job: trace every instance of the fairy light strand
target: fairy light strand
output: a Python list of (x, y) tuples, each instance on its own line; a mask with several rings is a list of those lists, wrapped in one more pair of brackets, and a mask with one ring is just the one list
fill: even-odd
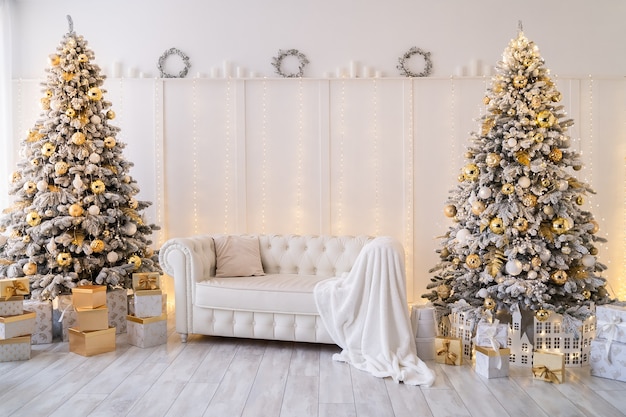
[(228, 78), (226, 86), (225, 99), (225, 109), (226, 113), (225, 120), (225, 137), (224, 160), (224, 171), (225, 175), (224, 188), (224, 233), (228, 233), (229, 227), (230, 197), (231, 168), (230, 163), (231, 132), (231, 78)]
[(162, 210), (163, 204), (163, 179), (162, 175), (163, 169), (163, 147), (162, 140), (163, 138), (161, 126), (161, 106), (162, 100), (161, 81), (154, 79), (154, 91), (153, 95), (154, 105), (154, 118), (155, 124), (154, 128), (155, 132), (154, 136), (155, 140), (155, 183), (156, 190), (155, 194), (156, 202), (156, 224), (161, 226), (158, 236), (158, 242), (159, 248), (165, 241), (165, 227), (163, 227), (163, 214)]
[(344, 161), (346, 127), (345, 118), (346, 96), (346, 89), (345, 80), (343, 77), (341, 81), (340, 102), (340, 123), (339, 130), (340, 134), (339, 141), (339, 156), (338, 179), (337, 218), (337, 234), (342, 234), (343, 230), (343, 216), (344, 194), (345, 177), (344, 176)]
[(297, 154), (296, 194), (296, 233), (299, 234), (302, 232), (302, 198), (303, 168), (303, 140), (304, 142), (303, 133), (304, 133), (303, 126), (304, 113), (303, 96), (303, 82), (300, 76), (298, 87), (298, 131)]
[(373, 79), (373, 105), (372, 109), (373, 113), (373, 129), (372, 148), (374, 160), (374, 187), (375, 191), (374, 218), (375, 226), (374, 235), (376, 236), (380, 234), (380, 175), (381, 167), (380, 169), (379, 148), (378, 103), (379, 99), (378, 94), (378, 83), (376, 79)]
[(405, 224), (405, 249), (406, 269), (407, 277), (413, 279), (413, 241), (414, 237), (413, 224), (413, 206), (414, 202), (413, 185), (414, 167), (413, 163), (414, 145), (414, 83), (412, 77), (407, 80), (409, 86), (408, 103), (408, 123), (405, 160), (406, 168), (405, 179), (406, 183), (405, 196), (406, 201), (405, 204), (406, 213)]
[(197, 80), (194, 78), (192, 82), (192, 152), (193, 156), (192, 161), (192, 213), (193, 229), (194, 235), (199, 233), (198, 220), (198, 175), (198, 160), (197, 137)]
[(268, 93), (267, 88), (267, 80), (263, 78), (262, 90), (263, 88), (262, 97), (262, 150), (261, 173), (261, 229), (262, 233), (265, 233), (266, 221), (266, 197), (267, 189), (266, 191), (267, 177), (267, 97)]

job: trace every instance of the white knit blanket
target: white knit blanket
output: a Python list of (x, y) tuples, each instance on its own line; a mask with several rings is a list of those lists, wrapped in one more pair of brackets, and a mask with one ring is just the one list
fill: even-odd
[(363, 248), (350, 272), (338, 277), (325, 280), (317, 284), (314, 291), (315, 299), (319, 313), (330, 335), (336, 344), (342, 348), (342, 352), (333, 356), (334, 360), (346, 362), (358, 369), (368, 372), (377, 377), (391, 377), (394, 381), (412, 385), (431, 385), (435, 377), (434, 373), (417, 357), (415, 343), (406, 302), (404, 255), (402, 245), (396, 240), (390, 237), (377, 237)]

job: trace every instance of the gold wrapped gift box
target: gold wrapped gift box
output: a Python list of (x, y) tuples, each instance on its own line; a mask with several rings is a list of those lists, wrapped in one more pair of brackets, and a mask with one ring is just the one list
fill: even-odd
[(160, 278), (160, 274), (157, 272), (145, 272), (143, 273), (134, 273), (132, 276), (132, 287), (134, 291), (149, 290), (157, 290), (161, 288)]
[(34, 330), (36, 314), (34, 312), (23, 311), (23, 314), (6, 317), (0, 317), (0, 339), (9, 339), (15, 337), (28, 335), (32, 334), (33, 330)]
[(91, 331), (81, 331), (75, 328), (69, 328), (69, 344), (70, 352), (73, 352), (83, 356), (91, 356), (108, 352), (115, 351), (116, 345), (116, 334), (115, 327), (109, 327), (108, 329)]
[(487, 378), (496, 378), (509, 376), (509, 370), (510, 348), (502, 348), (495, 350), (492, 348), (479, 346), (475, 346), (475, 372)]
[(533, 361), (532, 370), (533, 378), (555, 383), (561, 383), (564, 381), (565, 371), (565, 359), (563, 353), (550, 352), (538, 350), (533, 353)]
[(436, 354), (434, 362), (451, 365), (462, 365), (463, 353), (462, 339), (460, 338), (438, 336), (435, 339), (435, 350)]
[(107, 303), (106, 294), (106, 286), (102, 285), (83, 285), (72, 288), (72, 305), (76, 308), (95, 308), (103, 306)]
[(109, 328), (108, 309), (105, 305), (97, 308), (92, 308), (76, 307), (76, 313), (78, 320), (78, 329), (82, 331), (104, 330)]
[(4, 299), (8, 299), (14, 296), (22, 296), (30, 294), (30, 284), (28, 278), (6, 278), (4, 279), (0, 279), (0, 298)]

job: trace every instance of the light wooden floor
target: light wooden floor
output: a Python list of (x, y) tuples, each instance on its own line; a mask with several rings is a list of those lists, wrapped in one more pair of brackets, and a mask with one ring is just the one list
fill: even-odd
[(583, 416), (606, 417), (626, 415), (626, 383), (589, 376), (589, 368), (566, 369), (566, 383), (558, 385), (532, 380), (529, 368), (512, 368), (510, 378), (486, 379), (479, 376), (468, 366), (456, 367), (427, 362), (438, 373), (435, 384), (428, 388), (409, 386), (374, 377), (330, 358), (339, 349), (334, 346), (231, 339), (193, 336), (187, 344), (181, 344), (170, 315), (168, 344), (144, 350), (127, 344), (125, 335), (118, 335), (116, 351), (87, 358), (69, 352), (67, 343), (33, 346), (31, 361), (0, 363), (0, 416), (107, 416), (182, 416), (320, 417), (367, 416), (375, 417), (470, 416), (480, 417), (527, 416)]

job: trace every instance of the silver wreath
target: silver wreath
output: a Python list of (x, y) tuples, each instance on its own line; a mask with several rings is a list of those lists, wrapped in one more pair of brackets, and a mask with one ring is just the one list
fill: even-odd
[[(188, 73), (189, 69), (191, 65), (188, 56), (177, 48), (169, 48), (159, 59), (158, 64), (158, 68), (160, 72), (160, 76), (163, 78), (184, 78)], [(176, 55), (180, 56), (184, 64), (184, 68), (176, 75), (171, 74), (167, 73), (164, 69), (164, 64), (167, 58), (172, 55)]]
[[(412, 47), (404, 54), (398, 59), (399, 63), (397, 66), (403, 76), (410, 77), (426, 77), (430, 75), (432, 71), (432, 61), (430, 57), (431, 53), (416, 47)], [(407, 61), (415, 54), (420, 55), (424, 58), (425, 64), (423, 72), (415, 73), (407, 68)]]
[[(275, 68), (275, 72), (279, 75), (286, 78), (291, 78), (302, 77), (304, 73), (304, 68), (309, 62), (306, 56), (302, 53), (296, 49), (290, 49), (288, 50), (279, 50), (278, 56), (273, 58), (272, 66), (276, 67)], [(296, 73), (284, 73), (281, 68), (283, 59), (289, 56), (295, 56), (299, 61), (298, 72)]]

